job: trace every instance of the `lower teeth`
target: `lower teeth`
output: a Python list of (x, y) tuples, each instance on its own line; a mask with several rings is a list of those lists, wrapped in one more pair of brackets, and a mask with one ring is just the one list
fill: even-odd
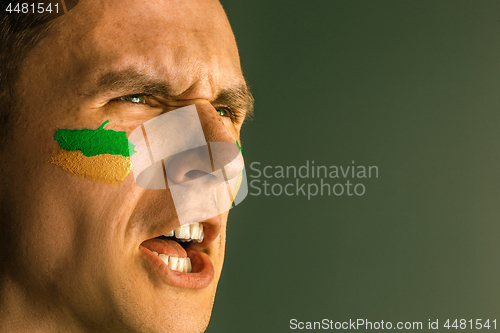
[(192, 269), (192, 267), (191, 262), (189, 257), (183, 258), (176, 257), (164, 255), (165, 254), (159, 254), (155, 251), (151, 251), (155, 254), (172, 270), (184, 273), (191, 273)]

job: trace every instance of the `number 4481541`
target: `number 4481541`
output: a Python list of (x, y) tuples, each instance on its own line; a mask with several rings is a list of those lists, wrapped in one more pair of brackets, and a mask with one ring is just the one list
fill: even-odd
[(53, 13), (51, 12), (59, 13), (58, 2), (53, 7), (51, 3), (49, 3), (46, 5), (43, 3), (30, 3), (32, 4), (24, 3), (17, 3), (13, 9), (12, 3), (10, 3), (5, 10), (10, 13), (14, 12), (17, 13), (25, 13), (23, 14), (32, 13), (40, 13), (38, 14), (47, 13)]
[(457, 329), (468, 329), (466, 328), (473, 329), (496, 329), (496, 319), (495, 319), (490, 322), (489, 318), (487, 320), (483, 322), (483, 319), (476, 319), (475, 321), (472, 319), (468, 320), (464, 319), (459, 319), (461, 320), (455, 319), (450, 325), (450, 319), (448, 319), (443, 326), (448, 329), (452, 328)]

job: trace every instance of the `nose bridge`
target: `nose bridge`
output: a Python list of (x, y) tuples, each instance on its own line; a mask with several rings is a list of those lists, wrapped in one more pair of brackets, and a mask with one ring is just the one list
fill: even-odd
[(198, 114), (203, 132), (207, 143), (212, 142), (235, 142), (235, 138), (233, 138), (226, 126), (219, 115), (215, 109), (210, 103), (206, 102), (201, 103), (197, 104), (197, 108)]
[(198, 114), (203, 131), (209, 150), (213, 171), (221, 170), (223, 176), (226, 181), (235, 177), (243, 170), (243, 159), (241, 155), (235, 139), (232, 135), (215, 109), (209, 102), (201, 102), (197, 107)]

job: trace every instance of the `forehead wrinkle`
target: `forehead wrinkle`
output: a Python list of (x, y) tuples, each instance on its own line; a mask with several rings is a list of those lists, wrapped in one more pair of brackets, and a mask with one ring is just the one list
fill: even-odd
[[(101, 2), (101, 6), (111, 6), (104, 17), (100, 17), (84, 37), (88, 47), (81, 50), (81, 54), (92, 61), (100, 61), (98, 65), (94, 67), (96, 71), (109, 66), (116, 70), (122, 70), (131, 66), (146, 74), (151, 71), (157, 78), (166, 82), (168, 86), (163, 88), (162, 95), (179, 96), (189, 90), (203, 93), (200, 97), (212, 99), (221, 85), (233, 76), (240, 76), (241, 71), (233, 36), (223, 10), (217, 1), (206, 3), (213, 9), (216, 17), (220, 16), (221, 20), (206, 20), (205, 14), (206, 6), (185, 6), (173, 1), (169, 3), (169, 10), (162, 12), (159, 17), (148, 17), (148, 11), (158, 12), (159, 7), (150, 2), (143, 4), (147, 10), (127, 12), (134, 19), (118, 20), (109, 17), (112, 13), (123, 9), (122, 2), (118, 1)], [(97, 85), (102, 87), (117, 88), (121, 85), (134, 90), (139, 90), (144, 87), (139, 77), (128, 78), (138, 82), (134, 85), (124, 79), (128, 75), (118, 76), (118, 83), (112, 85), (112, 76), (99, 78)], [(86, 62), (82, 66), (85, 72), (89, 72), (88, 66)], [(91, 79), (89, 83), (95, 85), (95, 79)], [(90, 77), (95, 77), (95, 73), (90, 73)]]
[[(216, 94), (217, 88), (217, 79), (219, 71), (219, 66), (210, 53), (209, 49), (203, 41), (198, 41), (194, 40), (191, 44), (191, 49), (184, 45), (178, 45), (171, 49), (171, 57), (173, 66), (169, 70), (168, 74), (172, 82), (176, 82), (175, 91), (171, 91), (174, 97), (178, 97), (192, 90), (202, 90), (205, 98), (210, 99)], [(192, 45), (198, 45), (194, 49)]]
[[(243, 81), (236, 45), (229, 24), (219, 3), (215, 2), (209, 6), (220, 9), (214, 12), (224, 20), (202, 20), (203, 14), (201, 9), (189, 7), (187, 12), (183, 6), (175, 6), (155, 19), (143, 19), (147, 11), (132, 12), (133, 19), (118, 21), (107, 16), (98, 18), (93, 26), (82, 36), (86, 46), (80, 48), (79, 57), (83, 74), (78, 76), (88, 78), (80, 81), (83, 85), (79, 90), (88, 92), (93, 95), (107, 91), (123, 91), (131, 94), (145, 92), (174, 99), (185, 97), (196, 97), (213, 100), (220, 96), (230, 96), (218, 91), (230, 86), (228, 82)], [(230, 98), (232, 104), (251, 113), (253, 103), (253, 99), (247, 89), (237, 89), (231, 96), (240, 96), (236, 98)], [(101, 3), (107, 7), (113, 2), (113, 9), (118, 9), (119, 0)], [(158, 9), (150, 3), (145, 6), (152, 9)], [(103, 75), (98, 75), (105, 67), (108, 71)], [(106, 11), (109, 16), (112, 11)]]

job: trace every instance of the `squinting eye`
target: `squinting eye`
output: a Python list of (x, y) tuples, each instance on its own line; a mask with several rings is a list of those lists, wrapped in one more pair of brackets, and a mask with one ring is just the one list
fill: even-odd
[(120, 101), (130, 102), (136, 104), (146, 104), (146, 100), (145, 95), (130, 95), (128, 96), (124, 96), (117, 99), (115, 100)]
[(216, 108), (215, 108), (217, 112), (220, 115), (218, 116), (225, 117), (230, 117), (230, 115), (227, 109), (228, 108), (222, 107), (218, 107)]

